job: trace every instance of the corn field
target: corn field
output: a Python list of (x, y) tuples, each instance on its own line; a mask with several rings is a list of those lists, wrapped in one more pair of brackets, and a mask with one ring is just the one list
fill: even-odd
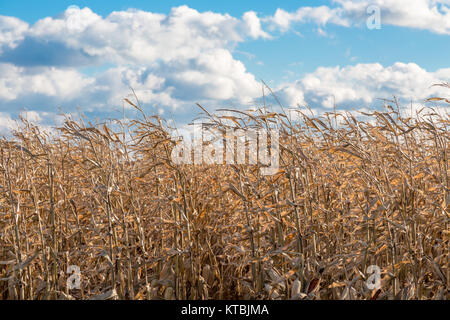
[[(0, 140), (0, 299), (28, 300), (81, 299), (169, 300), (236, 299), (314, 300), (337, 299), (389, 300), (394, 299), (448, 299), (450, 286), (449, 255), (449, 117), (425, 109), (412, 116), (403, 116), (395, 106), (387, 106), (384, 111), (354, 115), (348, 112), (331, 112), (317, 117), (299, 111), (295, 122), (283, 112), (223, 110), (213, 114), (204, 111), (205, 121), (217, 130), (277, 127), (280, 133), (280, 168), (274, 176), (260, 175), (260, 165), (177, 165), (171, 161), (171, 152), (175, 145), (168, 122), (158, 116), (146, 115), (138, 103), (126, 100), (139, 113), (135, 120), (94, 124), (69, 117), (53, 136), (24, 119), (12, 138)], [(366, 284), (370, 275), (367, 268), (374, 265), (380, 268), (381, 285), (370, 290)], [(73, 270), (70, 266), (79, 267), (79, 288), (72, 288), (67, 284)]]

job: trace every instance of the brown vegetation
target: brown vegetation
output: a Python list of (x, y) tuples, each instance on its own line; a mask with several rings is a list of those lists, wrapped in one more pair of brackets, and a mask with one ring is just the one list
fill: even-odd
[[(225, 116), (206, 114), (211, 124), (222, 130), (232, 125), (239, 128), (279, 126), (281, 151), (279, 172), (273, 176), (261, 176), (259, 166), (232, 165), (173, 165), (170, 155), (174, 144), (163, 119), (142, 115), (126, 125), (118, 121), (109, 125), (93, 125), (67, 119), (58, 136), (51, 138), (26, 121), (12, 139), (0, 141), (0, 299), (338, 299), (447, 299), (449, 294), (449, 152), (449, 116), (425, 115), (425, 110), (411, 118), (402, 117), (396, 109), (388, 107), (385, 112), (377, 112), (356, 118), (351, 114), (330, 113), (320, 118), (299, 114), (301, 119), (293, 124), (284, 113), (242, 112), (227, 111)], [(380, 266), (382, 273), (381, 289), (372, 291), (366, 288), (367, 268), (370, 264)], [(79, 266), (81, 271), (81, 289), (69, 290), (67, 269), (71, 265)]]

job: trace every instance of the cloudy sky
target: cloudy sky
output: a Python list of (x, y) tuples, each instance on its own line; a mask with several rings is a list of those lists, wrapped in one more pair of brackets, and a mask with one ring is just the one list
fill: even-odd
[[(123, 99), (130, 96), (132, 87), (148, 113), (156, 112), (181, 124), (191, 121), (198, 113), (197, 102), (212, 110), (223, 107), (246, 108), (262, 104), (262, 79), (269, 85), (284, 106), (293, 108), (307, 105), (318, 112), (332, 109), (335, 104), (338, 109), (374, 109), (383, 106), (383, 98), (398, 97), (403, 105), (421, 105), (428, 97), (449, 94), (442, 88), (431, 85), (450, 81), (450, 0), (384, 0), (274, 1), (235, 0), (223, 1), (137, 1), (101, 0), (80, 1), (52, 0), (0, 0), (0, 133), (5, 132), (19, 113), (44, 125), (51, 125), (59, 113), (82, 113), (92, 119), (123, 117)], [(127, 109), (126, 116), (131, 118), (133, 110)]]

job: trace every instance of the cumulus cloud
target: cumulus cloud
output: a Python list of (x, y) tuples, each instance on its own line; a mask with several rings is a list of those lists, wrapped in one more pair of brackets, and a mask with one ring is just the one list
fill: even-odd
[(247, 72), (243, 63), (234, 59), (229, 51), (224, 49), (216, 49), (192, 59), (182, 60), (168, 64), (159, 63), (151, 66), (139, 65), (112, 67), (94, 76), (87, 76), (73, 68), (38, 67), (30, 68), (16, 66), (12, 64), (0, 63), (0, 100), (5, 106), (21, 105), (28, 108), (30, 103), (53, 106), (60, 105), (78, 106), (84, 109), (100, 108), (121, 105), (122, 99), (130, 93), (130, 88), (134, 89), (141, 102), (176, 108), (182, 104), (189, 103), (193, 104), (199, 100), (206, 101), (235, 100), (243, 103), (247, 102), (260, 94), (260, 87), (253, 75)]
[(15, 127), (16, 123), (11, 117), (9, 113), (1, 112), (0, 113), (0, 136), (8, 135), (9, 131), (10, 130)]
[(371, 6), (377, 6), (380, 10), (382, 24), (412, 28), (427, 30), (435, 33), (450, 35), (450, 0), (333, 0), (335, 6), (301, 7), (296, 12), (288, 12), (282, 9), (278, 9), (274, 16), (264, 19), (271, 24), (272, 28), (277, 28), (282, 31), (286, 31), (290, 29), (294, 23), (301, 23), (312, 22), (323, 26), (327, 24), (331, 24), (345, 26), (360, 25), (366, 22), (369, 15), (367, 9)]
[(24, 34), (28, 28), (28, 24), (14, 17), (0, 16), (0, 54), (4, 48), (14, 48), (19, 41), (23, 40)]
[[(437, 33), (450, 34), (449, 0), (415, 0), (407, 3), (391, 0), (356, 1), (336, 0), (334, 6), (302, 7), (292, 13), (279, 8), (272, 17), (260, 17), (253, 11), (245, 12), (241, 18), (212, 12), (200, 12), (186, 6), (174, 7), (168, 15), (136, 10), (118, 11), (103, 17), (86, 8), (70, 7), (59, 16), (44, 18), (31, 25), (12, 17), (0, 16), (0, 110), (7, 111), (0, 114), (0, 127), (8, 127), (20, 109), (27, 110), (29, 118), (44, 124), (56, 114), (57, 107), (71, 112), (77, 108), (100, 116), (110, 114), (114, 108), (121, 108), (123, 99), (133, 88), (142, 103), (159, 107), (158, 112), (175, 111), (175, 118), (184, 116), (191, 119), (195, 101), (215, 108), (222, 103), (243, 105), (261, 97), (261, 86), (241, 61), (233, 57), (237, 44), (250, 39), (273, 39), (265, 29), (288, 31), (296, 23), (316, 23), (320, 34), (325, 35), (324, 25), (330, 24), (349, 26), (364, 22), (367, 17), (366, 7), (370, 4), (380, 5), (383, 23), (430, 30)], [(374, 104), (376, 98), (388, 98), (395, 94), (406, 99), (423, 99), (437, 92), (437, 87), (429, 87), (433, 83), (449, 80), (450, 69), (441, 69), (431, 73), (414, 64), (397, 63), (387, 67), (375, 63), (343, 67), (320, 68), (295, 82), (282, 84), (277, 89), (277, 93), (286, 105), (293, 106), (297, 104), (326, 109), (336, 104), (344, 106), (357, 106)], [(90, 67), (94, 72), (83, 71)]]
[(393, 95), (407, 103), (411, 101), (415, 103), (423, 103), (425, 99), (434, 96), (448, 96), (448, 91), (441, 87), (430, 85), (445, 82), (450, 82), (450, 68), (440, 69), (435, 72), (429, 72), (413, 63), (398, 63), (385, 67), (378, 63), (370, 64), (358, 64), (353, 66), (339, 67), (320, 67), (315, 72), (307, 74), (301, 79), (295, 82), (282, 85), (277, 91), (283, 98), (284, 103), (289, 106), (303, 105), (307, 104), (313, 108), (330, 109), (336, 106), (342, 108), (358, 108), (365, 107), (369, 109), (378, 107), (382, 102), (376, 99), (392, 99)]
[(342, 9), (343, 15), (350, 20), (357, 21), (365, 20), (367, 17), (366, 9), (371, 5), (379, 7), (381, 11), (381, 20), (383, 24), (387, 24), (397, 26), (427, 30), (440, 34), (450, 34), (450, 0), (409, 0), (405, 1), (393, 0), (362, 0), (358, 1), (350, 0), (334, 0), (339, 4)]
[(53, 67), (49, 68), (39, 68), (29, 69), (9, 64), (0, 63), (0, 101), (7, 102), (12, 100), (16, 100), (19, 96), (36, 95), (40, 95), (52, 97), (57, 97), (63, 100), (72, 99), (80, 94), (84, 88), (93, 83), (93, 79), (87, 78), (75, 70), (57, 69)]
[[(121, 106), (123, 97), (130, 93), (130, 87), (135, 90), (141, 102), (173, 108), (199, 101), (211, 101), (234, 100), (240, 103), (247, 102), (260, 94), (260, 87), (253, 75), (248, 72), (243, 63), (235, 59), (231, 52), (237, 44), (248, 38), (256, 39), (271, 37), (262, 28), (258, 16), (253, 12), (245, 13), (240, 20), (229, 15), (210, 12), (200, 12), (186, 6), (180, 6), (172, 9), (168, 15), (137, 10), (117, 11), (103, 18), (88, 8), (69, 7), (61, 16), (43, 18), (31, 26), (15, 18), (0, 17), (0, 101), (5, 109), (34, 107), (48, 111), (57, 106), (79, 107), (83, 110), (105, 109), (109, 106)], [(109, 69), (92, 75), (82, 74), (81, 67), (98, 67), (102, 65), (110, 65)]]
[(255, 39), (259, 38), (270, 39), (271, 37), (268, 33), (262, 30), (261, 26), (261, 22), (256, 13), (252, 11), (251, 11), (244, 13), (243, 18), (244, 22), (246, 23), (248, 28), (248, 32), (251, 37)]
[[(52, 134), (56, 132), (55, 125), (61, 126), (63, 120), (63, 116), (53, 113), (38, 111), (31, 110), (20, 111), (20, 117), (26, 121), (38, 126), (41, 132), (45, 132), (48, 134)], [(21, 120), (16, 116), (6, 112), (0, 112), (0, 137), (4, 136), (8, 137), (11, 136), (12, 132), (20, 129), (23, 124)]]
[(301, 7), (296, 11), (292, 13), (286, 11), (282, 9), (277, 9), (275, 15), (272, 17), (266, 18), (266, 21), (272, 22), (272, 27), (277, 27), (283, 31), (287, 31), (291, 27), (293, 23), (303, 23), (310, 22), (324, 26), (329, 23), (346, 26), (350, 25), (349, 24), (348, 20), (342, 17), (342, 8), (331, 8), (327, 6), (321, 6), (317, 7)]
[[(9, 49), (6, 59), (3, 54), (1, 60), (8, 59), (12, 56), (23, 55), (30, 49), (34, 52), (38, 51), (49, 52), (53, 49), (64, 50), (61, 55), (65, 56), (67, 64), (77, 65), (90, 63), (95, 64), (100, 60), (123, 64), (138, 63), (153, 63), (158, 60), (167, 63), (180, 59), (189, 59), (196, 58), (204, 52), (218, 48), (231, 49), (239, 42), (244, 41), (246, 37), (259, 38), (269, 38), (268, 34), (262, 30), (260, 21), (255, 12), (245, 12), (242, 21), (227, 14), (221, 14), (210, 12), (199, 12), (186, 6), (180, 6), (172, 9), (169, 15), (158, 14), (137, 10), (132, 10), (113, 12), (104, 19), (87, 8), (79, 9), (72, 7), (66, 10), (64, 14), (54, 18), (50, 17), (40, 20), (23, 32), (16, 32), (18, 37), (22, 37), (21, 46)], [(5, 28), (11, 29), (13, 24), (20, 22), (5, 20)], [(34, 64), (48, 64), (36, 58)], [(46, 59), (53, 59), (59, 64), (58, 57), (54, 56)], [(10, 38), (15, 37), (10, 31)], [(18, 58), (14, 63), (19, 64)]]

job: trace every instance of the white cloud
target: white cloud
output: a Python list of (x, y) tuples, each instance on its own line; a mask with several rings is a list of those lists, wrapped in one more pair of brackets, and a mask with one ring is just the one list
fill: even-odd
[(22, 116), (27, 120), (34, 123), (38, 123), (42, 121), (44, 119), (41, 117), (46, 115), (46, 113), (40, 114), (39, 112), (35, 111), (24, 111), (23, 113), (22, 111)]
[[(54, 113), (44, 112), (32, 110), (27, 110), (25, 111), (21, 111), (20, 114), (21, 118), (25, 120), (34, 125), (38, 126), (41, 132), (45, 132), (48, 134), (52, 134), (56, 133), (55, 126), (61, 126), (63, 120), (63, 116)], [(11, 115), (10, 113), (0, 112), (0, 136), (10, 136), (13, 130), (19, 130), (23, 124), (21, 120), (16, 116)]]
[(94, 80), (86, 77), (75, 70), (69, 69), (57, 69), (53, 67), (47, 68), (27, 69), (29, 68), (19, 67), (9, 64), (0, 63), (0, 101), (9, 101), (17, 99), (19, 96), (34, 95), (41, 95), (53, 97), (57, 97), (62, 100), (72, 99), (81, 93), (88, 85), (92, 84)]
[(22, 40), (25, 32), (28, 28), (28, 24), (14, 17), (2, 16), (0, 14), (0, 54), (3, 46), (11, 48), (14, 48), (18, 42)]
[(304, 93), (302, 89), (297, 87), (295, 84), (293, 85), (288, 84), (281, 88), (278, 92), (278, 94), (289, 107), (294, 107), (298, 105), (305, 105), (306, 103), (304, 96)]
[[(271, 37), (261, 29), (260, 20), (254, 12), (245, 13), (242, 21), (227, 14), (221, 14), (210, 12), (201, 13), (186, 6), (180, 6), (172, 9), (169, 15), (158, 14), (137, 10), (118, 11), (112, 13), (104, 19), (87, 8), (79, 9), (72, 7), (66, 10), (62, 16), (55, 18), (48, 17), (37, 22), (25, 32), (26, 44), (30, 42), (35, 43), (42, 39), (41, 46), (57, 43), (64, 46), (71, 55), (83, 54), (92, 63), (96, 63), (99, 58), (114, 63), (124, 64), (137, 63), (153, 63), (158, 60), (167, 63), (181, 59), (192, 59), (209, 50), (214, 50), (218, 48), (231, 49), (239, 42), (244, 41), (246, 37), (259, 38), (266, 38)], [(27, 47), (16, 48), (15, 53)], [(39, 59), (35, 59), (35, 63), (39, 64)]]
[[(22, 108), (30, 107), (30, 103), (38, 104), (40, 108), (48, 110), (57, 106), (80, 107), (85, 110), (103, 109), (122, 105), (122, 100), (133, 88), (142, 102), (174, 108), (199, 101), (235, 100), (239, 102), (247, 102), (260, 94), (260, 85), (239, 60), (234, 59), (231, 52), (236, 44), (248, 38), (270, 38), (269, 34), (262, 30), (260, 21), (255, 12), (246, 12), (241, 20), (228, 15), (209, 12), (201, 13), (186, 6), (172, 8), (168, 15), (158, 14), (137, 10), (117, 11), (104, 18), (85, 8), (70, 7), (59, 17), (48, 17), (29, 26), (16, 19), (0, 19), (1, 32), (9, 35), (8, 41), (0, 44), (0, 85), (0, 101), (7, 102), (4, 106), (10, 108), (18, 105)], [(91, 76), (83, 75), (78, 67), (110, 64), (109, 69)], [(21, 25), (21, 32), (11, 33), (14, 25)]]
[(252, 11), (251, 11), (244, 13), (243, 18), (244, 22), (246, 23), (249, 31), (249, 35), (253, 38), (255, 39), (259, 38), (270, 39), (271, 37), (269, 34), (262, 30), (261, 26), (261, 22), (256, 13)]
[(413, 63), (402, 63), (398, 62), (390, 66), (385, 67), (378, 63), (370, 64), (358, 64), (353, 66), (339, 67), (320, 67), (314, 72), (293, 83), (288, 83), (279, 87), (277, 92), (281, 95), (288, 106), (302, 105), (307, 104), (314, 108), (323, 108), (328, 109), (333, 108), (335, 103), (339, 107), (343, 108), (354, 107), (365, 107), (372, 109), (383, 103), (376, 99), (392, 99), (393, 95), (401, 99), (407, 104), (411, 100), (415, 103), (423, 103), (425, 99), (436, 95), (449, 96), (449, 91), (444, 88), (430, 85), (445, 82), (450, 82), (450, 68), (440, 69), (435, 72), (429, 72)]
[(5, 135), (7, 135), (11, 129), (15, 127), (16, 123), (11, 117), (10, 114), (2, 112), (0, 112), (0, 136)]
[(269, 17), (266, 21), (272, 22), (272, 27), (278, 27), (283, 31), (287, 31), (291, 27), (293, 23), (303, 23), (310, 22), (324, 26), (328, 23), (336, 24), (339, 25), (348, 26), (349, 22), (344, 18), (342, 18), (342, 8), (331, 8), (327, 6), (321, 6), (317, 7), (301, 7), (295, 12), (291, 13), (286, 11), (282, 9), (278, 9), (273, 17)]
[(366, 8), (371, 5), (378, 6), (381, 11), (381, 20), (382, 24), (387, 24), (397, 26), (421, 29), (430, 31), (441, 34), (450, 34), (450, 0), (444, 0), (362, 0), (358, 1), (350, 0), (334, 0), (339, 4), (343, 10), (343, 15), (349, 19), (355, 21), (367, 18)]
[[(259, 18), (254, 11), (247, 12), (239, 19), (226, 14), (200, 12), (186, 6), (173, 8), (168, 15), (135, 10), (117, 11), (103, 18), (87, 8), (71, 7), (58, 17), (42, 19), (31, 26), (16, 18), (0, 16), (0, 101), (2, 109), (11, 113), (0, 113), (0, 127), (9, 125), (15, 109), (20, 108), (32, 110), (26, 115), (44, 124), (59, 106), (71, 112), (78, 106), (84, 111), (110, 114), (114, 108), (121, 108), (123, 99), (133, 87), (142, 103), (158, 106), (158, 112), (176, 110), (175, 117), (183, 115), (192, 119), (194, 103), (199, 102), (215, 108), (221, 103), (237, 102), (236, 105), (244, 105), (261, 96), (261, 86), (241, 61), (234, 58), (232, 53), (238, 44), (249, 39), (269, 39), (273, 37), (262, 28), (267, 25), (286, 31), (296, 23), (315, 23), (319, 34), (326, 35), (325, 24), (348, 26), (364, 23), (367, 16), (366, 9), (369, 4), (378, 4), (382, 11), (382, 23), (425, 29), (440, 33), (450, 33), (448, 2), (416, 0), (408, 3), (389, 0), (359, 1), (337, 0), (334, 7), (301, 7), (293, 13), (278, 9), (273, 17)], [(449, 80), (450, 69), (441, 69), (431, 73), (415, 64), (397, 63), (387, 67), (375, 63), (341, 67), (320, 68), (295, 82), (282, 84), (277, 89), (277, 93), (285, 104), (292, 106), (308, 104), (316, 108), (332, 108), (335, 102), (339, 106), (374, 107), (377, 98), (390, 98), (394, 94), (405, 99), (421, 100), (439, 91), (430, 84)], [(83, 73), (81, 68), (86, 66), (103, 71)]]
[(123, 98), (128, 96), (133, 88), (142, 103), (173, 109), (180, 107), (194, 106), (196, 101), (214, 104), (222, 100), (234, 100), (239, 103), (247, 103), (260, 94), (260, 86), (252, 75), (246, 71), (245, 67), (240, 61), (234, 60), (230, 52), (224, 49), (218, 49), (204, 54), (195, 59), (168, 64), (159, 63), (149, 67), (137, 65), (112, 67), (94, 76), (87, 76), (72, 68), (39, 67), (31, 68), (20, 67), (10, 64), (0, 63), (0, 98), (3, 108), (12, 109), (18, 106), (22, 108), (34, 108), (38, 107), (43, 110), (54, 112), (56, 108), (61, 107), (66, 110), (72, 110), (77, 107), (90, 112), (99, 111), (109, 111), (113, 108), (118, 108), (122, 106)]
[(323, 26), (330, 24), (345, 26), (360, 25), (364, 24), (369, 17), (366, 9), (370, 6), (376, 6), (380, 8), (381, 18), (382, 24), (427, 30), (435, 33), (450, 35), (450, 0), (332, 0), (337, 5), (333, 7), (326, 6), (312, 7), (300, 7), (296, 12), (288, 12), (282, 9), (278, 9), (273, 17), (268, 17), (264, 19), (272, 24), (272, 28), (277, 28), (284, 32), (291, 28), (293, 23), (304, 23), (311, 22)]
[(222, 100), (235, 99), (242, 101), (256, 97), (260, 92), (260, 87), (256, 82), (254, 76), (246, 72), (245, 66), (242, 62), (234, 60), (230, 52), (223, 49), (218, 49), (201, 56), (193, 62), (194, 68), (191, 70), (181, 71), (174, 70), (173, 74), (168, 78), (183, 87), (191, 87), (189, 95), (199, 98), (200, 97)]

